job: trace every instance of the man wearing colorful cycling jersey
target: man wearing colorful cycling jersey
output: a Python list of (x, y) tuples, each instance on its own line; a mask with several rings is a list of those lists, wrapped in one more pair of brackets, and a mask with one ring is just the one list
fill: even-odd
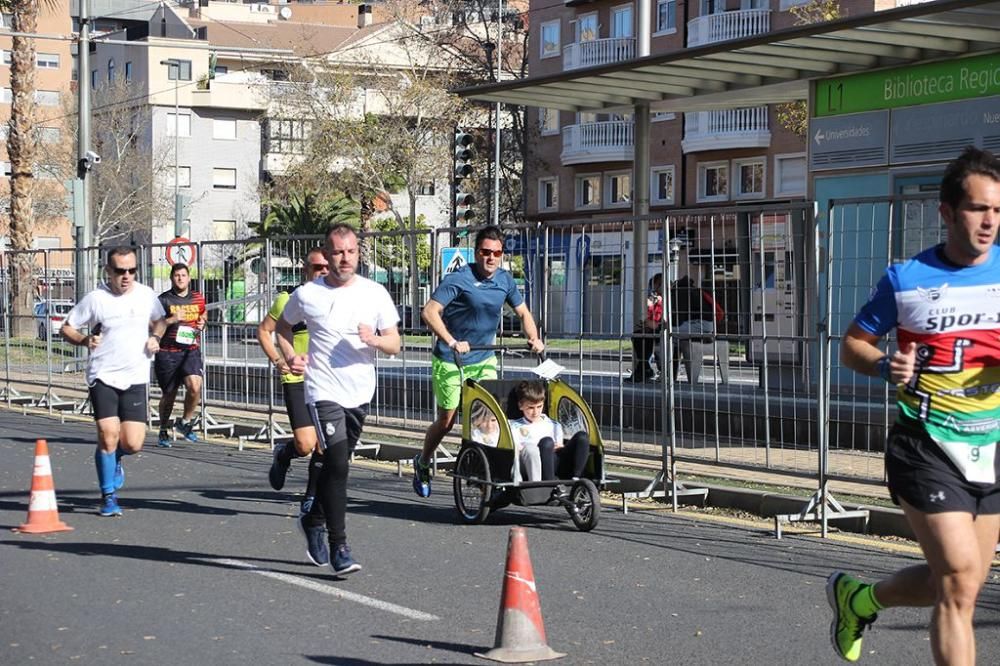
[(190, 288), (190, 278), (188, 266), (179, 262), (171, 267), (171, 288), (160, 294), (158, 298), (167, 316), (165, 320), (167, 327), (154, 361), (154, 372), (162, 392), (158, 412), (160, 425), (157, 446), (170, 448), (169, 426), (175, 398), (182, 383), (186, 389), (182, 416), (176, 424), (176, 430), (186, 439), (194, 443), (198, 440), (195, 429), (195, 412), (200, 402), (203, 374), (203, 363), (199, 346), (201, 332), (204, 328), (206, 320), (206, 309), (205, 298), (201, 293)]
[[(970, 147), (947, 167), (941, 185), (939, 210), (948, 240), (889, 268), (847, 331), (840, 350), (843, 364), (856, 371), (897, 385), (897, 419), (887, 438), (885, 463), (890, 495), (901, 506), (928, 563), (904, 569), (870, 586), (840, 571), (828, 578), (827, 595), (834, 614), (830, 635), (837, 653), (848, 662), (860, 659), (862, 633), (882, 608), (901, 606), (933, 606), (930, 639), (936, 664), (975, 664), (973, 615), (977, 597), (988, 574), (1000, 528), (1000, 456), (995, 452), (1000, 433), (1000, 249), (995, 245), (1000, 224), (1000, 162), (991, 153)], [(884, 355), (878, 342), (895, 327), (899, 350)]]
[(464, 266), (444, 277), (422, 310), (423, 319), (437, 337), (432, 354), (432, 382), (438, 408), (437, 419), (427, 428), (422, 452), (414, 457), (414, 490), (419, 497), (428, 497), (431, 492), (431, 474), (429, 464), (438, 445), (453, 426), (460, 399), (460, 377), (454, 354), (461, 354), (464, 377), (474, 379), (493, 379), (497, 378), (495, 354), (488, 351), (470, 351), (471, 346), (493, 345), (504, 303), (508, 304), (520, 318), (529, 345), (537, 354), (544, 350), (533, 318), (510, 273), (500, 267), (503, 251), (503, 234), (499, 227), (489, 226), (478, 231), (475, 242), (475, 264)]

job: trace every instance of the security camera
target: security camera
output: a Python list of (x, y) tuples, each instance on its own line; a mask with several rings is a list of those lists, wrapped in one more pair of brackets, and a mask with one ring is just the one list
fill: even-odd
[(93, 164), (97, 164), (101, 163), (102, 159), (100, 155), (93, 151), (89, 150), (85, 154), (85, 158), (88, 163)]

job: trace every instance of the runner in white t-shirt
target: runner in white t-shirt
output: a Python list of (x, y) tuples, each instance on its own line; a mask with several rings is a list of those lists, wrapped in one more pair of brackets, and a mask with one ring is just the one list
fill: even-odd
[[(346, 541), (346, 514), (349, 453), (357, 444), (376, 385), (375, 359), (377, 350), (392, 355), (400, 352), (401, 340), (397, 329), (398, 317), (394, 303), (384, 286), (355, 274), (359, 259), (358, 238), (353, 228), (339, 223), (328, 232), (323, 252), (329, 264), (329, 273), (324, 277), (301, 286), (292, 293), (276, 327), (279, 342), (292, 374), (305, 374), (305, 394), (318, 435), (321, 449), (314, 452), (315, 463), (320, 469), (316, 501), (299, 522), (306, 536), (308, 557), (315, 564), (330, 562), (336, 574), (345, 575), (362, 569), (353, 559)], [(293, 325), (305, 322), (309, 335), (308, 354), (296, 354), (293, 345)]]
[[(89, 351), (86, 376), (98, 434), (95, 462), (102, 497), (100, 511), (101, 516), (121, 516), (116, 491), (124, 484), (124, 473), (121, 463), (122, 456), (138, 452), (142, 448), (146, 429), (150, 365), (166, 327), (164, 310), (152, 289), (136, 282), (137, 258), (133, 248), (119, 246), (109, 252), (106, 268), (107, 283), (90, 292), (71, 310), (61, 330), (62, 337), (71, 344), (87, 347)], [(83, 328), (89, 329), (89, 334), (82, 333)]]

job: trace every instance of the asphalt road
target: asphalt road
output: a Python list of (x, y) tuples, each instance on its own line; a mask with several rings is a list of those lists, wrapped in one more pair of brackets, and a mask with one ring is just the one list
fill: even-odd
[[(265, 481), (270, 454), (205, 443), (160, 450), (153, 447), (126, 461), (127, 483), (121, 494), (122, 519), (97, 516), (91, 424), (1, 411), (0, 450), (0, 664), (367, 664), (484, 663), (472, 653), (492, 647), (509, 526), (525, 525), (550, 646), (567, 654), (563, 664), (834, 664), (824, 583), (830, 570), (842, 567), (872, 578), (917, 559), (849, 542), (798, 535), (776, 541), (767, 529), (657, 512), (622, 513), (607, 506), (594, 533), (577, 533), (560, 508), (508, 508), (494, 514), (484, 526), (457, 525), (449, 484), (440, 482), (430, 500), (419, 500), (393, 469), (358, 463), (351, 472), (348, 537), (363, 571), (344, 580), (308, 563), (294, 521), (294, 494), (303, 484), (304, 464), (297, 460), (285, 492), (272, 492)], [(926, 609), (898, 609), (885, 612), (866, 639), (866, 664), (929, 664)], [(62, 519), (75, 531), (31, 537), (8, 531), (25, 520), (35, 437), (48, 437)], [(1000, 583), (994, 573), (978, 608), (979, 664), (1000, 663)]]

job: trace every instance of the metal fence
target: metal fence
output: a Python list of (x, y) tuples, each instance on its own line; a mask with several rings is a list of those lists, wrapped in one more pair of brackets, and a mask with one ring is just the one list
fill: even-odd
[[(593, 406), (609, 453), (663, 461), (663, 479), (676, 480), (676, 464), (697, 463), (813, 478), (822, 503), (828, 480), (882, 482), (881, 450), (894, 407), (887, 386), (843, 369), (837, 360), (840, 336), (889, 261), (904, 258), (939, 239), (937, 209), (925, 198), (829, 201), (828, 213), (816, 216), (810, 204), (675, 211), (666, 216), (570, 221), (506, 228), (505, 265), (514, 274), (545, 337), (549, 357), (566, 368), (564, 375)], [(321, 237), (201, 242), (182, 248), (160, 245), (138, 246), (140, 281), (160, 292), (169, 288), (169, 256), (191, 264), (192, 286), (205, 294), (211, 312), (202, 345), (206, 369), (204, 400), (209, 425), (235, 421), (241, 434), (271, 440), (287, 432), (278, 379), (257, 344), (256, 330), (278, 292), (297, 286), (303, 259)], [(361, 273), (385, 285), (398, 306), (405, 350), (396, 358), (378, 358), (379, 383), (371, 421), (417, 437), (435, 414), (429, 374), (431, 338), (418, 313), (445, 271), (471, 260), (475, 230), (462, 228), (363, 234)], [(7, 288), (3, 290), (4, 362), (3, 399), (57, 409), (84, 409), (83, 351), (60, 342), (57, 328), (34, 312), (18, 328)], [(17, 262), (32, 264), (38, 305), (93, 288), (101, 277), (98, 250), (58, 250), (0, 254), (0, 274), (8, 281)], [(692, 306), (679, 285), (688, 281), (713, 297), (723, 312), (717, 323), (692, 331), (678, 324)], [(673, 323), (657, 331), (642, 328), (652, 277), (662, 275), (664, 320)], [(502, 318), (499, 342), (523, 343), (519, 319), (508, 311)], [(535, 360), (503, 357), (500, 367), (505, 378), (528, 375)], [(644, 362), (649, 371), (645, 382), (634, 372)]]

